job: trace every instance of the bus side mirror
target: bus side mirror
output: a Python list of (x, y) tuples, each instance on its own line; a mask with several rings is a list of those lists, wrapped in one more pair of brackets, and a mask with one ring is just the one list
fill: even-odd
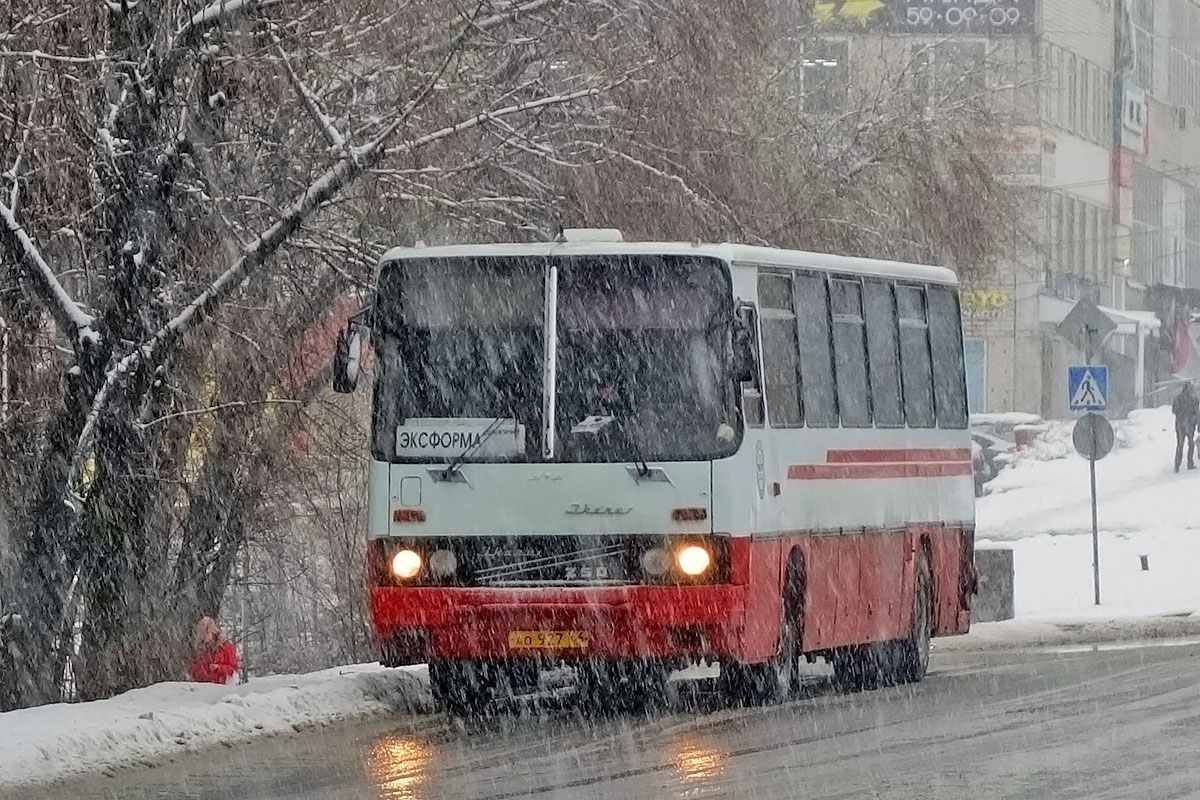
[(333, 370), (332, 381), (334, 391), (343, 394), (353, 393), (357, 385), (360, 369), (362, 346), (362, 329), (350, 323), (338, 336), (333, 362)]
[(753, 320), (753, 310), (747, 307), (738, 308), (733, 334), (733, 369), (735, 379), (740, 383), (753, 381), (757, 373), (757, 356), (754, 345)]

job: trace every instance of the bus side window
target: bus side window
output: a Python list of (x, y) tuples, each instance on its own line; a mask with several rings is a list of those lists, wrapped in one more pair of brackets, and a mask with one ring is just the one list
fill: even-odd
[(891, 282), (869, 278), (864, 281), (864, 303), (866, 323), (870, 382), (872, 393), (872, 402), (875, 425), (881, 427), (902, 427), (904, 423), (904, 413), (901, 388), (898, 321)]
[(803, 412), (800, 400), (800, 378), (796, 318), (792, 310), (792, 279), (788, 274), (764, 273), (759, 275), (758, 286), (762, 342), (764, 385), (770, 424), (773, 428), (799, 427), (803, 422)]
[(758, 316), (756, 308), (752, 305), (746, 305), (739, 311), (749, 339), (747, 345), (752, 354), (753, 371), (749, 380), (742, 381), (740, 385), (742, 410), (745, 425), (757, 428), (764, 427), (764, 401), (762, 389), (762, 372), (759, 362), (759, 347)]
[(955, 290), (945, 286), (929, 286), (928, 291), (929, 315), (929, 326), (933, 364), (933, 384), (937, 423), (940, 428), (959, 429), (967, 428), (968, 422), (960, 308)]
[(827, 276), (823, 273), (798, 273), (795, 277), (795, 307), (798, 320), (801, 373), (804, 377), (803, 393), (805, 424), (811, 427), (837, 427), (839, 415), (833, 358), (832, 337)]
[(932, 371), (925, 289), (919, 286), (896, 284), (896, 295), (900, 332), (901, 369), (905, 415), (909, 427), (924, 428), (933, 427), (935, 422)]
[(856, 279), (833, 278), (831, 282), (831, 304), (838, 404), (842, 426), (850, 427), (870, 427), (872, 422), (870, 385), (868, 376), (866, 342), (861, 283)]

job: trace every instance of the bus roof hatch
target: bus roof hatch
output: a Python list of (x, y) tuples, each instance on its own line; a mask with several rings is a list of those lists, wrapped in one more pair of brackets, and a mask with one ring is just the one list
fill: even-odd
[(567, 228), (562, 230), (558, 238), (560, 242), (578, 243), (583, 242), (624, 242), (621, 230), (614, 228)]

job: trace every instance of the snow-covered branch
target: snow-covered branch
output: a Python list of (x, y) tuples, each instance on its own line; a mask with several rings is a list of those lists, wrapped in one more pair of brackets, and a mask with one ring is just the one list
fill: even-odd
[(40, 96), (40, 82), (36, 82), (27, 122), (22, 133), (13, 164), (5, 174), (12, 182), (8, 205), (10, 212), (15, 216), (19, 209), (20, 191), (20, 177), (22, 166), (28, 147), (30, 135), (33, 129)]
[(175, 46), (180, 46), (190, 37), (214, 25), (218, 24), (239, 14), (245, 14), (270, 6), (280, 4), (284, 0), (213, 0), (210, 3), (194, 14), (182, 28), (175, 34), (174, 41)]
[(107, 404), (114, 388), (123, 376), (160, 357), (162, 348), (177, 340), (207, 318), (235, 291), (242, 281), (269, 259), (303, 223), (311, 214), (386, 155), (411, 152), (451, 137), (489, 121), (563, 104), (598, 95), (602, 90), (594, 87), (574, 92), (559, 94), (480, 113), (458, 123), (391, 147), (386, 145), (408, 117), (403, 113), (374, 139), (360, 147), (353, 149), (308, 186), (276, 222), (246, 247), (234, 263), (180, 312), (156, 332), (148, 341), (125, 356), (111, 368), (94, 400), (76, 446), (68, 483), (68, 492), (73, 495), (89, 452), (97, 420)]
[(54, 272), (44, 259), (37, 247), (17, 220), (11, 207), (0, 201), (0, 219), (3, 223), (0, 232), (16, 262), (25, 264), (26, 272), (37, 292), (58, 324), (78, 345), (86, 341), (98, 341), (98, 335), (94, 329), (95, 319), (84, 311), (70, 296), (58, 280)]
[(455, 124), (387, 149), (388, 154), (408, 153), (437, 141), (442, 140), (478, 126), (490, 121), (557, 105), (561, 105), (585, 98), (597, 96), (602, 92), (600, 88), (591, 88), (542, 98), (532, 101), (514, 104), (494, 111), (486, 111)]
[(697, 204), (709, 210), (716, 210), (710, 200), (702, 196), (690, 187), (686, 181), (679, 175), (667, 172), (631, 155), (621, 151), (612, 149), (608, 151), (611, 156), (668, 182), (675, 184), (685, 196)]
[(272, 33), (276, 51), (288, 76), (289, 81), (299, 95), (310, 115), (332, 147), (338, 150), (344, 150), (346, 146), (346, 139), (337, 128), (332, 118), (325, 114), (316, 95), (301, 78), (293, 67), (278, 37)]
[(175, 412), (161, 416), (143, 423), (139, 423), (139, 428), (145, 428), (171, 420), (213, 414), (228, 410), (273, 405), (289, 405), (293, 406), (302, 405), (302, 401), (291, 399), (266, 399), (254, 401), (232, 401), (208, 407)]
[(111, 57), (101, 52), (91, 56), (76, 56), (52, 54), (40, 50), (18, 51), (0, 49), (0, 58), (12, 58), (39, 61), (48, 61), (78, 65), (99, 63), (109, 61)]
[[(519, 21), (524, 16), (546, 9), (561, 5), (564, 0), (528, 0), (528, 2), (518, 3), (508, 10), (477, 19), (468, 19), (454, 37), (454, 41), (460, 40), (464, 34), (488, 32), (499, 27)], [(427, 45), (417, 49), (414, 55), (422, 56), (438, 52), (451, 45), (450, 40)]]

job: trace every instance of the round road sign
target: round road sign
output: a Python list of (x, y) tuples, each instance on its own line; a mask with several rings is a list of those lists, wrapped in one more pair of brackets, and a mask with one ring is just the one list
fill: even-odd
[(1073, 444), (1078, 453), (1085, 458), (1096, 460), (1102, 459), (1111, 452), (1115, 440), (1112, 426), (1104, 416), (1096, 413), (1089, 413), (1077, 420), (1073, 434)]

